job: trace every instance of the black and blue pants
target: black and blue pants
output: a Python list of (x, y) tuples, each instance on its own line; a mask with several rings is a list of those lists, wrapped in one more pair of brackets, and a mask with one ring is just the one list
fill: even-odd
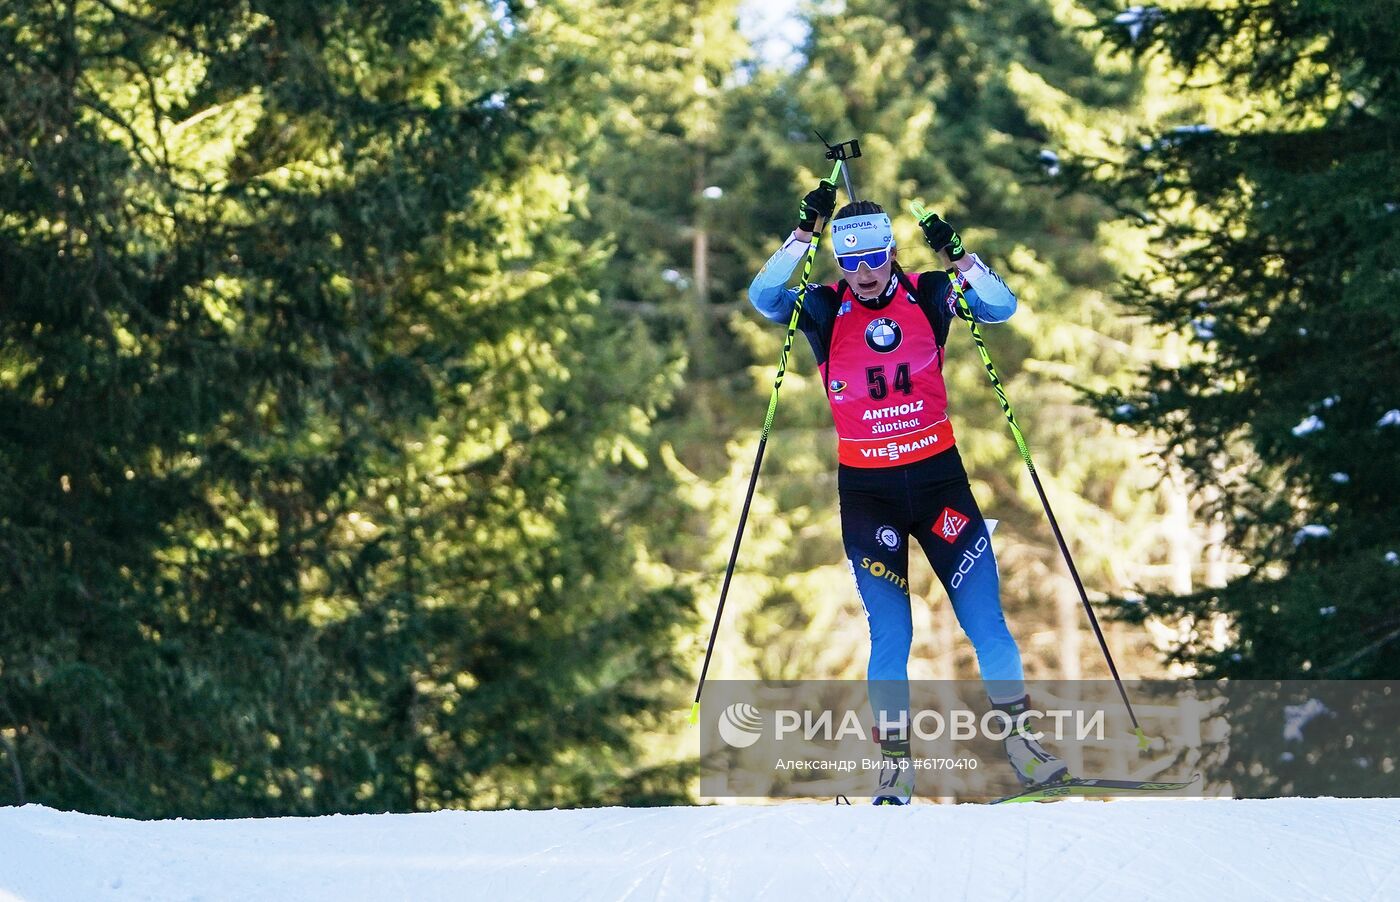
[(948, 594), (958, 623), (972, 642), (986, 690), (992, 702), (1016, 701), (1025, 695), (1020, 651), (1006, 624), (1000, 603), (999, 578), (988, 527), (972, 494), (957, 447), (923, 460), (900, 466), (873, 468), (839, 467), (838, 479), (843, 543), (869, 623), (871, 645), (868, 672), (870, 703), (877, 724), (895, 725), (909, 714), (908, 663), (913, 634), (908, 578), (908, 548), (911, 537), (918, 542)]

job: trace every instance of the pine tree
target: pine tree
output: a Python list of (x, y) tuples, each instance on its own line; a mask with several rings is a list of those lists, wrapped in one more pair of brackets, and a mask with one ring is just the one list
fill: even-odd
[[(1191, 352), (1146, 368), (1132, 391), (1099, 397), (1104, 415), (1154, 439), (1165, 462), (1186, 474), (1241, 570), (1225, 584), (1193, 593), (1155, 593), (1120, 608), (1125, 620), (1153, 618), (1182, 625), (1169, 655), (1202, 676), (1240, 680), (1307, 679), (1392, 679), (1400, 670), (1400, 515), (1394, 501), (1400, 462), (1400, 369), (1396, 358), (1400, 313), (1393, 296), (1400, 260), (1400, 179), (1394, 161), (1400, 142), (1400, 9), (1388, 2), (1337, 4), (1288, 2), (1136, 8), (1115, 17), (1136, 27), (1108, 29), (1136, 60), (1168, 60), (1194, 95), (1236, 97), (1237, 115), (1212, 121), (1184, 121), (1141, 138), (1125, 161), (1106, 172), (1106, 195), (1139, 220), (1155, 245), (1157, 263), (1133, 282), (1122, 300), (1164, 333), (1190, 343)], [(1351, 705), (1351, 715), (1334, 725), (1324, 716), (1302, 729), (1304, 746), (1279, 735), (1284, 705), (1313, 698), (1309, 684), (1249, 684), (1250, 691), (1231, 701), (1228, 765), (1237, 791), (1345, 795), (1387, 792), (1393, 733), (1359, 686), (1329, 703)]]
[(73, 1), (60, 16), (24, 6), (1, 20), (0, 302), (0, 549), (0, 716), (1, 798), (130, 815), (224, 815), (676, 799), (682, 791), (675, 773), (635, 773), (637, 725), (656, 715), (655, 681), (672, 672), (673, 629), (688, 616), (685, 592), (642, 579), (646, 537), (634, 514), (667, 489), (649, 428), (676, 383), (668, 361), (597, 313), (598, 257), (565, 233), (580, 185), (577, 140), (596, 126), (593, 79), (605, 71), (588, 4), (265, 4), (257, 10), (181, 2), (124, 6)]
[[(1391, 500), (1400, 453), (1394, 350), (1400, 321), (1390, 290), (1397, 271), (1398, 182), (1392, 156), (1400, 138), (1400, 113), (1391, 90), (1399, 76), (1400, 16), (1391, 3), (1351, 4), (1344, 8), (1288, 3), (1152, 11), (1136, 44), (1120, 29), (1119, 38), (1136, 56), (1167, 55), (1186, 78), (1219, 81), (1216, 89), (1252, 98), (1248, 109), (1233, 122), (1181, 124), (1164, 134), (1146, 136), (1110, 183), (1114, 200), (1141, 215), (1159, 251), (1158, 265), (1135, 282), (1125, 302), (1161, 330), (1187, 336), (1195, 350), (1177, 365), (1150, 367), (1133, 393), (1101, 398), (1107, 415), (1153, 436), (1166, 459), (1183, 469), (1224, 527), (1227, 541), (1248, 570), (1225, 587), (1182, 597), (1154, 595), (1135, 615), (1184, 616), (1196, 626), (1173, 652), (1208, 676), (1374, 678), (1393, 676), (1400, 664), (1400, 625), (1395, 610), (1400, 518)], [(1223, 616), (1230, 639), (1221, 645), (1208, 625)]]
[[(794, 116), (791, 98), (779, 90), (780, 79), (755, 69), (750, 48), (737, 31), (736, 0), (718, 0), (683, 7), (665, 3), (639, 4), (614, 20), (616, 94), (590, 157), (590, 189), (581, 233), (611, 245), (604, 301), (610, 310), (645, 326), (648, 337), (684, 363), (684, 388), (658, 426), (667, 465), (681, 480), (683, 512), (654, 561), (675, 582), (693, 588), (711, 611), (727, 560), (777, 354), (769, 336), (756, 336), (743, 293), (777, 229), (789, 226), (798, 182), (786, 156)], [(730, 623), (711, 675), (744, 675), (743, 637)], [(761, 569), (768, 542), (757, 519), (745, 540), (742, 571)], [(729, 604), (742, 614), (756, 599), (742, 572)], [(681, 649), (688, 662), (698, 662), (694, 641)], [(757, 510), (771, 510), (761, 495)]]

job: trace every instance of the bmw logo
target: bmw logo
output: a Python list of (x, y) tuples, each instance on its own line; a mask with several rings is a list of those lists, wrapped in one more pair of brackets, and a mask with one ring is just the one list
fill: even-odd
[(865, 332), (865, 338), (868, 346), (876, 352), (887, 353), (896, 349), (900, 344), (902, 337), (901, 330), (897, 322), (888, 318), (881, 317), (870, 323)]

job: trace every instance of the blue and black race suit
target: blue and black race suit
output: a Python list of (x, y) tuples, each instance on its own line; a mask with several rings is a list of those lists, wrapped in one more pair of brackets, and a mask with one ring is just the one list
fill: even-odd
[[(947, 592), (958, 622), (973, 644), (986, 689), (993, 702), (1012, 702), (1025, 696), (1021, 655), (1004, 619), (999, 596), (999, 578), (989, 530), (973, 495), (945, 413), (946, 395), (941, 373), (944, 348), (955, 313), (953, 289), (948, 274), (938, 271), (908, 277), (897, 271), (886, 288), (876, 299), (857, 299), (845, 283), (809, 286), (799, 321), (821, 368), (840, 443), (838, 481), (843, 543), (869, 623), (871, 641), (868, 673), (872, 710), (886, 725), (896, 723), (909, 711), (908, 662), (913, 634), (908, 579), (908, 544), (917, 540)], [(751, 302), (769, 321), (788, 322), (798, 293), (786, 285), (808, 245), (791, 237), (755, 278), (748, 291)], [(973, 316), (981, 322), (1003, 322), (1014, 313), (1017, 300), (1001, 279), (974, 256), (962, 286)]]

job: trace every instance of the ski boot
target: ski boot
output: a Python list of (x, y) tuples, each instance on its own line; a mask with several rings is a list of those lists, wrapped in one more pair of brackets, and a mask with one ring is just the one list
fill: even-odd
[(882, 760), (878, 775), (878, 786), (873, 801), (873, 805), (909, 805), (913, 793), (915, 781), (910, 742), (907, 737), (900, 739), (877, 737), (881, 750)]
[(1016, 719), (1029, 708), (1029, 699), (1027, 695), (1016, 702), (992, 704), (994, 709), (1004, 712), (1011, 720), (1013, 731), (1003, 742), (1008, 759), (1022, 785), (1028, 787), (1071, 779), (1067, 764), (1049, 752), (1031, 735), (1035, 730), (1028, 724), (1017, 725)]

